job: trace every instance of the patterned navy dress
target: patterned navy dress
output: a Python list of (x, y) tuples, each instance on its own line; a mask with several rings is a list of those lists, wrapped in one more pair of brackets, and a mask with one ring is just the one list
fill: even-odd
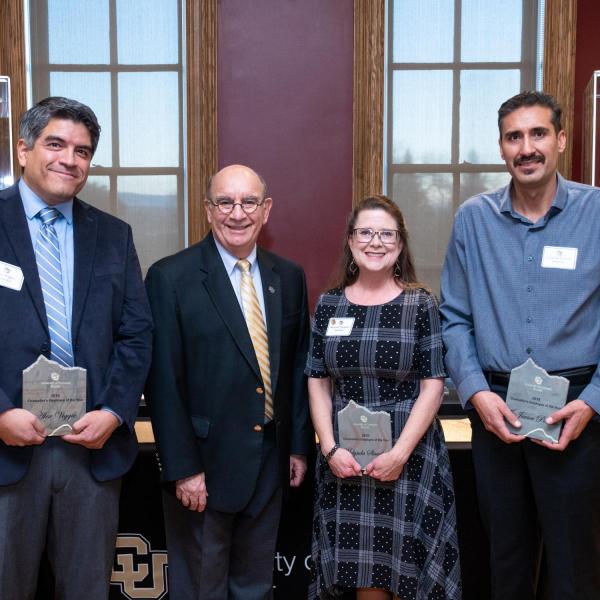
[[(397, 594), (401, 600), (458, 600), (462, 597), (453, 486), (448, 455), (440, 425), (437, 417), (413, 452), (398, 481), (380, 482), (368, 476), (337, 479), (320, 453), (317, 458), (312, 553), (313, 563), (309, 599), (327, 599), (336, 597), (346, 588), (382, 588)], [(316, 378), (332, 377), (334, 433), (337, 440), (337, 412), (351, 400), (375, 410), (390, 411), (394, 441), (398, 438), (419, 393), (420, 379), (444, 376), (443, 351), (437, 303), (433, 297), (423, 289), (407, 289), (389, 303), (365, 307), (349, 302), (340, 288), (321, 295), (316, 310), (306, 371), (308, 376)], [(325, 337), (329, 318), (353, 317), (355, 321), (350, 336)]]

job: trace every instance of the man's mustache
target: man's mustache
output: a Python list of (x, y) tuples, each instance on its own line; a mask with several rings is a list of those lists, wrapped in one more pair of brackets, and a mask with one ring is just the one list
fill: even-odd
[(525, 156), (520, 156), (514, 159), (513, 164), (516, 167), (525, 164), (534, 162), (538, 162), (544, 165), (545, 161), (545, 156), (536, 153), (531, 155)]

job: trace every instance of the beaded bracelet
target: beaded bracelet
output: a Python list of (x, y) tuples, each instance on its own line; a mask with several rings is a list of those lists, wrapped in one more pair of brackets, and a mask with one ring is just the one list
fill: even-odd
[(329, 462), (335, 453), (339, 448), (340, 447), (336, 444), (334, 444), (334, 445), (328, 453), (326, 454), (324, 458), (325, 458), (326, 462)]

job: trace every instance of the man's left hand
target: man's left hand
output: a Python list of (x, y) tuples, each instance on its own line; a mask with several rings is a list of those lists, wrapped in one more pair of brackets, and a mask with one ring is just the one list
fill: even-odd
[(98, 449), (102, 448), (113, 432), (119, 426), (119, 422), (116, 416), (110, 412), (105, 410), (94, 410), (87, 413), (80, 419), (73, 424), (73, 433), (63, 436), (62, 439), (70, 443), (81, 445), (89, 449)]
[(306, 457), (301, 455), (292, 454), (290, 457), (290, 487), (299, 487), (303, 480), (307, 470), (307, 466)]
[(567, 403), (564, 407), (550, 415), (545, 421), (549, 424), (554, 424), (563, 419), (564, 422), (558, 444), (551, 443), (546, 441), (539, 441), (535, 440), (538, 444), (555, 451), (564, 451), (570, 442), (578, 438), (594, 414), (594, 410), (582, 400), (577, 399)]

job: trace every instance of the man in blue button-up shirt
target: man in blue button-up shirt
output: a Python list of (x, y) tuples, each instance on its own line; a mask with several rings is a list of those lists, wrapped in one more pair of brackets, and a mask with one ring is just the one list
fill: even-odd
[[(457, 212), (442, 276), (442, 314), (447, 366), (464, 407), (468, 410), (473, 429), (472, 445), (481, 513), (491, 542), (492, 599), (534, 599), (542, 540), (544, 544), (550, 598), (565, 600), (597, 597), (600, 593), (600, 375), (597, 367), (600, 355), (600, 190), (563, 179), (557, 172), (558, 155), (565, 150), (566, 139), (560, 123), (561, 110), (553, 97), (537, 92), (525, 92), (506, 101), (499, 110), (500, 152), (513, 179), (506, 188), (472, 197)], [(558, 444), (534, 441), (509, 432), (507, 421), (518, 429), (521, 424), (505, 403), (509, 372), (530, 358), (548, 371), (572, 376), (567, 405), (548, 418), (563, 425)]]

